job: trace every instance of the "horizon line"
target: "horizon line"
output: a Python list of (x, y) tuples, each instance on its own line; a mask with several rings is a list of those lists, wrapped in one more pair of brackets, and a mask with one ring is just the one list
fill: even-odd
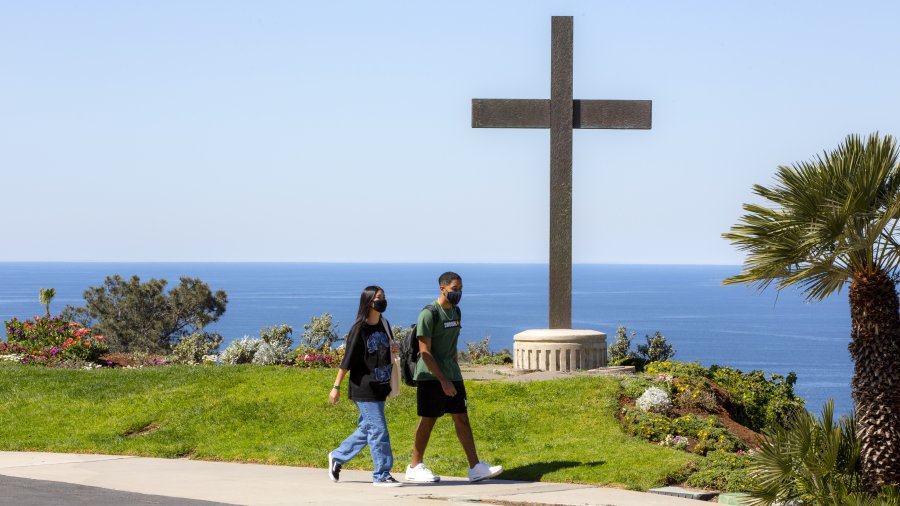
[[(0, 260), (0, 264), (296, 264), (319, 265), (444, 265), (448, 264), (459, 265), (549, 265), (549, 262), (517, 262), (513, 261), (505, 262), (441, 261), (372, 261), (368, 262), (354, 261), (337, 262), (321, 261), (260, 260)], [(573, 262), (572, 266), (601, 266), (703, 266), (740, 267), (743, 264), (719, 263), (668, 263), (646, 262), (629, 263), (623, 262)]]

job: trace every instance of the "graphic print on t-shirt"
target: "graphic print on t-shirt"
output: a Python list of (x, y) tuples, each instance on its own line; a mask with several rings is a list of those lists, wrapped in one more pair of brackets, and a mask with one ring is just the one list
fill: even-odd
[(386, 364), (375, 368), (373, 372), (374, 380), (379, 383), (389, 383), (392, 370), (392, 363), (390, 359), (390, 344), (389, 339), (386, 333), (380, 331), (371, 333), (367, 340), (367, 352), (370, 354), (377, 354), (379, 359), (383, 356), (387, 356)]

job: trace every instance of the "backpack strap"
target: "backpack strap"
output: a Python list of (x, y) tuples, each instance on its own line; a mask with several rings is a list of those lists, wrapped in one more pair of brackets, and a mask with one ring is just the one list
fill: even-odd
[[(424, 307), (423, 309), (429, 309), (432, 315), (433, 323), (433, 327), (435, 323), (436, 324), (439, 318), (437, 309), (433, 303)], [(459, 322), (461, 327), (461, 310), (458, 305), (454, 305), (453, 308), (455, 308), (457, 313), (459, 317)]]
[(432, 323), (433, 329), (435, 326), (439, 319), (438, 312), (437, 308), (435, 307), (433, 303), (425, 306), (423, 309), (428, 309), (430, 312), (432, 316)]

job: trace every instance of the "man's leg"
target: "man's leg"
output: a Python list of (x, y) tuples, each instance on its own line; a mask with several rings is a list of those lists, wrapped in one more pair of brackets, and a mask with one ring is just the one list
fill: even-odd
[(469, 468), (474, 467), (479, 461), (469, 419), (466, 413), (452, 413), (452, 417), (455, 427), (457, 436), (465, 452), (468, 462)]
[(414, 467), (423, 461), (425, 451), (433, 428), (438, 418), (430, 417), (421, 417), (415, 431), (415, 437), (410, 466)]

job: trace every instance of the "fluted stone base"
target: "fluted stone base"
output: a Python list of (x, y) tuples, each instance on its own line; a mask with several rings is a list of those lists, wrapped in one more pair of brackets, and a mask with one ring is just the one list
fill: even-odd
[(514, 368), (519, 369), (553, 371), (564, 371), (593, 369), (607, 366), (606, 345), (606, 333), (590, 330), (554, 329), (532, 329), (514, 335)]

